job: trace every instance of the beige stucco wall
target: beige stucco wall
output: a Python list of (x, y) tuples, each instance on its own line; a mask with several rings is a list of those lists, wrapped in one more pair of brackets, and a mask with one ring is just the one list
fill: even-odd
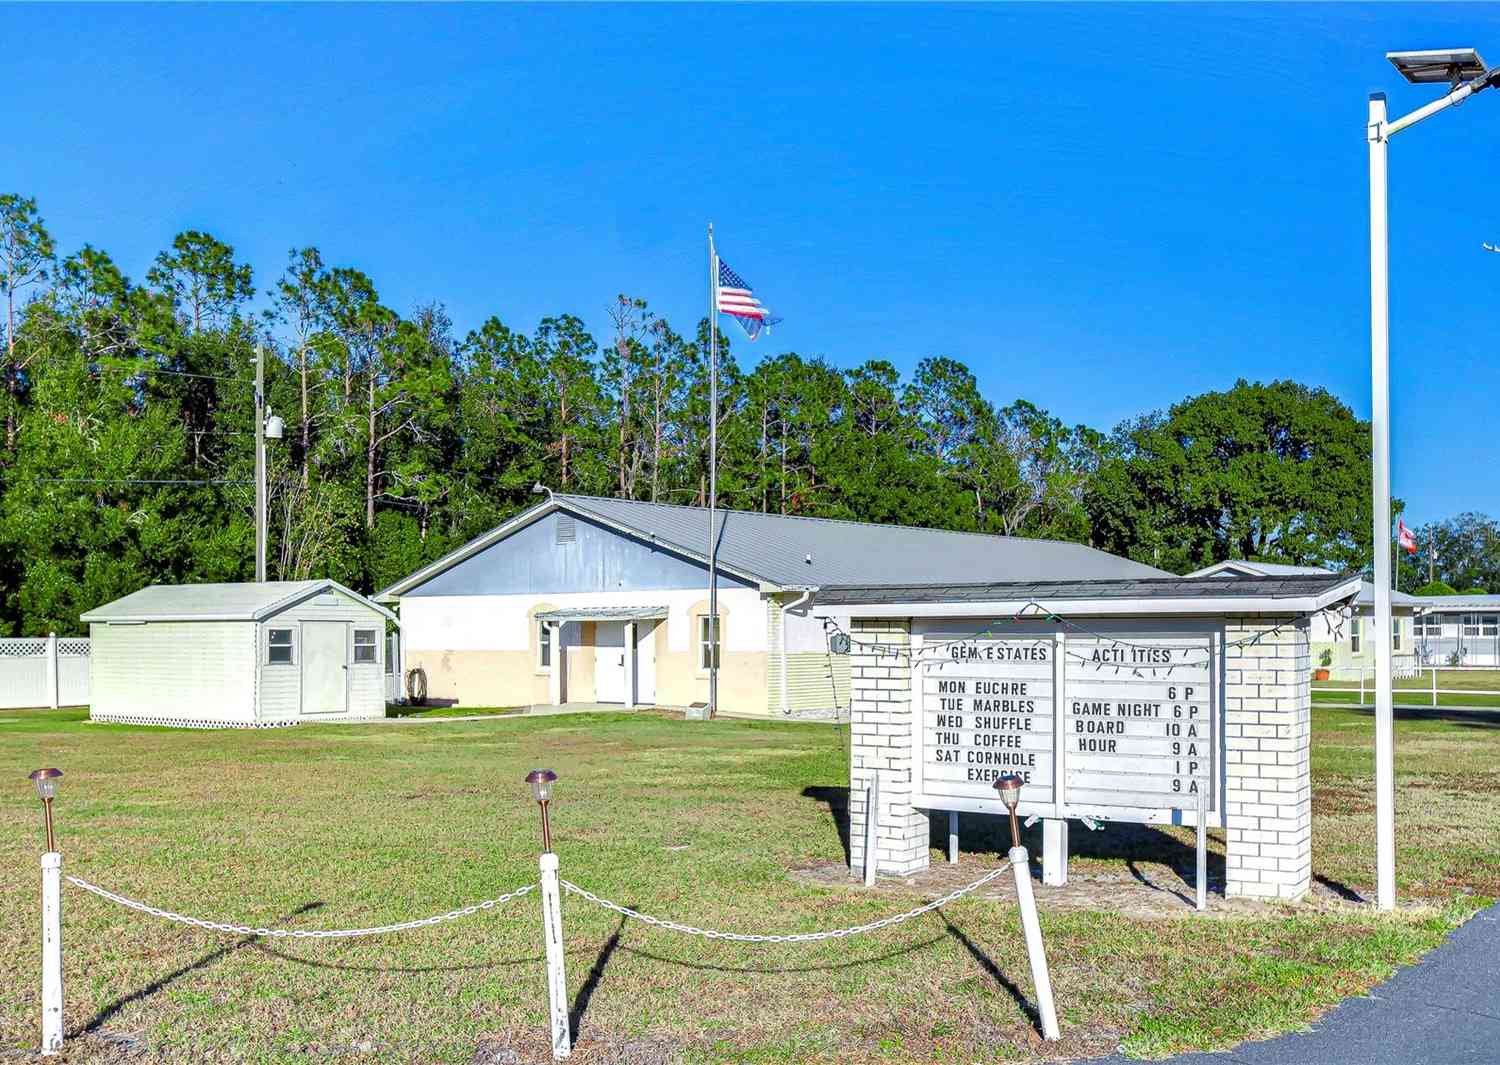
[[(1315, 616), (1311, 623), (1310, 650), (1313, 670), (1328, 669), (1332, 680), (1358, 680), (1362, 671), (1367, 680), (1372, 676), (1375, 663), (1375, 636), (1374, 619), (1371, 612), (1365, 612), (1344, 620), (1341, 628), (1332, 628), (1323, 616)], [(1409, 613), (1393, 615), (1393, 621), (1400, 633), (1399, 648), (1393, 648), (1393, 668), (1400, 669), (1415, 666), (1417, 662), (1413, 616)], [(1353, 652), (1350, 631), (1356, 624), (1360, 627), (1360, 648), (1358, 653)], [(1324, 666), (1325, 652), (1330, 665)]]
[[(550, 703), (550, 674), (537, 668), (536, 615), (542, 611), (575, 607), (665, 607), (669, 614), (654, 630), (656, 705), (679, 707), (708, 700), (708, 671), (698, 669), (697, 638), (699, 619), (708, 612), (708, 600), (702, 589), (651, 592), (407, 598), (401, 605), (406, 667), (426, 670), (430, 700), (479, 707)], [(767, 716), (767, 606), (757, 590), (724, 588), (718, 595), (722, 629), (722, 651), (719, 684), (721, 713), (736, 716)], [(595, 701), (594, 622), (564, 625), (565, 701)]]

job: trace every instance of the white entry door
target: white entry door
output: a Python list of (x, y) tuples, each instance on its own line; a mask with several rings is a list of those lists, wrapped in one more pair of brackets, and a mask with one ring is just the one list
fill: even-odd
[(636, 704), (653, 705), (656, 699), (655, 652), (657, 620), (643, 620), (636, 623), (637, 646), (636, 651), (636, 675), (637, 683)]
[(348, 624), (341, 622), (304, 622), (302, 626), (302, 713), (307, 714), (337, 714), (347, 712), (348, 684)]
[(625, 703), (625, 656), (627, 652), (624, 636), (625, 627), (623, 622), (598, 622), (595, 626), (595, 671), (596, 701), (610, 703)]

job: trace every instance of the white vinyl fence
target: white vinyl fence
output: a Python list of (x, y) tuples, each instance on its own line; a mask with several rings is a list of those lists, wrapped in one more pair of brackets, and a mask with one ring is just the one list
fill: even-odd
[(90, 641), (86, 638), (60, 638), (50, 635), (44, 638), (0, 638), (0, 709), (86, 705), (90, 698)]

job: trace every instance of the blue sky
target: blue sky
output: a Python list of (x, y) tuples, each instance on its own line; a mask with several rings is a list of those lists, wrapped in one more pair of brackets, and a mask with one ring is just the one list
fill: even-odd
[[(1435, 95), (1402, 83), (1382, 57), (1386, 50), (1474, 45), (1500, 63), (1500, 6), (942, 7), (340, 7), (11, 7), (6, 11), (8, 101), (0, 187), (36, 196), (63, 251), (93, 241), (138, 279), (179, 229), (204, 227), (232, 244), (267, 286), (294, 245), (317, 244), (329, 262), (363, 268), (398, 311), (439, 297), (462, 333), (493, 313), (528, 331), (544, 313), (578, 312), (603, 336), (606, 304), (619, 291), (645, 297), (682, 330), (703, 313), (705, 224), (715, 221), (721, 252), (785, 321), (772, 337), (735, 351), (795, 350), (846, 365), (884, 356), (906, 370), (931, 353), (965, 360), (997, 403), (1024, 396), (1064, 418), (1100, 427), (1244, 377), (1322, 384), (1369, 416), (1366, 96), (1384, 90), (1399, 114)], [(1391, 216), (1394, 487), (1418, 522), (1469, 509), (1499, 512), (1497, 446), (1478, 415), (1500, 402), (1493, 333), (1500, 311), (1500, 257), (1480, 252), (1481, 240), (1499, 241), (1500, 93), (1487, 93), (1392, 142)]]

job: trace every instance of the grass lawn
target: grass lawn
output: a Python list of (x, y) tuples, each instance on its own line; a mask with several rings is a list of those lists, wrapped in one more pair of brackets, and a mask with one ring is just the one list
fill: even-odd
[[(564, 876), (617, 901), (698, 925), (748, 931), (803, 931), (863, 922), (916, 905), (924, 895), (889, 882), (876, 893), (793, 874), (845, 860), (834, 816), (847, 784), (846, 735), (825, 725), (686, 721), (646, 712), (438, 723), (428, 726), (306, 726), (287, 730), (191, 732), (87, 724), (78, 710), (0, 712), (0, 780), (7, 780), (0, 826), (0, 1054), (37, 1045), (39, 814), (23, 774), (39, 764), (66, 770), (57, 813), (66, 870), (165, 908), (221, 920), (314, 928), (394, 922), (450, 909), (536, 879), (537, 817), (521, 777), (538, 763), (560, 772), (553, 826)], [(580, 1062), (1035, 1061), (1125, 1047), (1140, 1055), (1217, 1046), (1296, 1027), (1429, 949), (1500, 887), (1500, 719), (1398, 721), (1399, 873), (1403, 895), (1427, 902), (1385, 918), (1330, 894), (1369, 889), (1373, 864), (1372, 724), (1365, 712), (1331, 707), (1314, 711), (1315, 871), (1324, 885), (1315, 903), (1150, 917), (1101, 909), (1048, 910), (1048, 890), (1037, 890), (1065, 1040), (1043, 1045), (1023, 1005), (1032, 993), (1015, 909), (1000, 899), (972, 898), (875, 935), (812, 944), (756, 946), (683, 938), (565, 899), (568, 976)], [(545, 989), (535, 896), (456, 923), (358, 941), (254, 940), (168, 925), (66, 887), (67, 1061), (171, 1060), (471, 1062), (478, 1046), (516, 1051), (492, 1060), (547, 1061)], [(1139, 889), (1135, 875), (1180, 880), (1192, 860), (1185, 833), (1113, 826), (1098, 834), (1073, 827), (1074, 873), (1103, 893)], [(997, 865), (994, 834), (966, 823), (959, 883)]]

